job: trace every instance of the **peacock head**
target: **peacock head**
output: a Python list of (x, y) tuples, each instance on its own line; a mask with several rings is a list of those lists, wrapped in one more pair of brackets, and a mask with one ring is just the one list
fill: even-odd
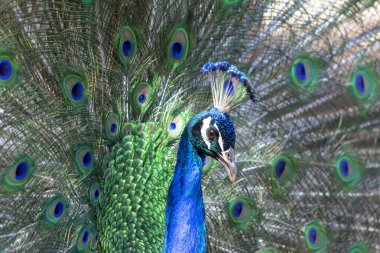
[(211, 89), (214, 107), (208, 110), (202, 112), (194, 116), (189, 122), (187, 126), (188, 135), (192, 144), (197, 150), (201, 157), (208, 156), (218, 160), (226, 169), (231, 181), (236, 181), (237, 170), (234, 151), (235, 141), (235, 131), (233, 123), (226, 112), (235, 107), (240, 103), (248, 96), (252, 101), (256, 101), (255, 93), (248, 78), (244, 73), (239, 71), (236, 66), (232, 65), (224, 61), (222, 62), (206, 63), (202, 68), (202, 73), (211, 85)]
[(222, 112), (215, 108), (211, 108), (196, 115), (191, 118), (188, 124), (188, 133), (192, 144), (196, 149), (201, 157), (208, 156), (218, 160), (226, 169), (231, 181), (236, 181), (237, 168), (235, 162), (234, 145), (235, 147), (235, 132), (233, 123), (227, 114)]

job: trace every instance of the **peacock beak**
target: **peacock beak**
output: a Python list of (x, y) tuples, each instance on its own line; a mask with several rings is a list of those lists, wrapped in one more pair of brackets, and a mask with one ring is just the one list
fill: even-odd
[(226, 168), (228, 174), (231, 181), (234, 182), (236, 179), (237, 173), (237, 169), (235, 161), (235, 156), (234, 151), (232, 147), (231, 147), (226, 151), (222, 152), (218, 154), (217, 160)]

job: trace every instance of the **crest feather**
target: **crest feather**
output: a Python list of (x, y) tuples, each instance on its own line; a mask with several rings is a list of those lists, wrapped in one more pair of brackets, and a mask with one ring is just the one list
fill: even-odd
[(202, 68), (202, 73), (205, 74), (207, 78), (211, 85), (214, 107), (218, 109), (223, 112), (227, 112), (237, 105), (242, 102), (246, 95), (253, 101), (256, 102), (256, 96), (254, 91), (247, 76), (242, 72), (238, 70), (236, 66), (232, 65), (227, 62), (223, 61), (224, 62), (206, 63)]

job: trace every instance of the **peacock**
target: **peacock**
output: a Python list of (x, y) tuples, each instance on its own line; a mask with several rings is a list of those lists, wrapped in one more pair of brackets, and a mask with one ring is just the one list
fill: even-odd
[(0, 0), (0, 252), (296, 252), (380, 252), (380, 100), (379, 82), (380, 68), (380, 2), (375, 0), (138, 0), (32, 0)]

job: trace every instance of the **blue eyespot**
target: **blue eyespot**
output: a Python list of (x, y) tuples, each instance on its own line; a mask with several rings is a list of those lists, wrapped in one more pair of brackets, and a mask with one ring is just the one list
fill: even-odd
[(355, 153), (352, 153), (352, 151), (349, 151), (344, 154), (338, 157), (337, 160), (335, 167), (335, 173), (339, 180), (343, 183), (345, 188), (354, 188), (361, 180), (365, 173), (365, 167), (363, 167), (362, 163)]
[(71, 95), (73, 99), (77, 101), (81, 99), (83, 95), (84, 88), (82, 83), (80, 82), (76, 82), (73, 86), (71, 90)]
[(83, 164), (83, 166), (88, 167), (90, 165), (91, 165), (92, 160), (92, 156), (91, 152), (87, 152), (84, 156), (82, 160)]
[(308, 55), (308, 54), (301, 55), (293, 61), (290, 70), (290, 74), (289, 76), (292, 83), (303, 89), (307, 89), (315, 87), (319, 82), (319, 81), (323, 76), (322, 72), (325, 70), (328, 64), (322, 59)]
[(12, 74), (12, 66), (10, 61), (5, 59), (0, 61), (0, 78), (1, 80), (5, 80), (9, 79)]
[(303, 62), (298, 62), (295, 67), (296, 76), (299, 81), (305, 81), (307, 78), (305, 66)]
[[(90, 146), (84, 144), (80, 144), (76, 149), (74, 155), (75, 162), (78, 170), (82, 173), (89, 173), (94, 169), (94, 165), (96, 157)], [(108, 127), (107, 130), (109, 129)]]
[(32, 177), (34, 170), (34, 161), (29, 157), (25, 155), (20, 156), (16, 157), (12, 164), (7, 168), (6, 172), (0, 180), (1, 186), (4, 186), (7, 191), (17, 191), (23, 188), (28, 182)]
[(26, 176), (28, 172), (28, 164), (26, 162), (22, 162), (18, 164), (15, 172), (15, 176), (16, 180), (20, 181), (24, 179)]
[(363, 102), (365, 106), (372, 104), (376, 100), (379, 83), (379, 77), (375, 70), (369, 67), (365, 66), (357, 66), (355, 70), (352, 72), (350, 81), (353, 93), (355, 97)]
[(67, 71), (64, 75), (61, 81), (60, 85), (67, 103), (73, 106), (78, 108), (83, 106), (86, 104), (87, 100), (86, 92), (87, 82), (84, 77), (84, 76), (79, 73), (71, 71)]
[(63, 203), (59, 201), (59, 202), (56, 203), (54, 210), (54, 216), (57, 218), (61, 217), (64, 211), (64, 205)]
[(270, 175), (280, 187), (283, 187), (287, 185), (294, 179), (297, 174), (297, 164), (291, 153), (286, 153), (282, 154), (273, 161), (270, 168)]
[(168, 134), (169, 139), (172, 140), (179, 138), (186, 124), (184, 123), (190, 118), (189, 114), (190, 116), (189, 110), (184, 110), (186, 111), (175, 111), (172, 113), (172, 117), (167, 121), (166, 126), (166, 131)]
[(138, 99), (141, 104), (143, 104), (146, 100), (146, 96), (143, 92), (142, 94), (140, 94)]
[(4, 51), (0, 51), (0, 87), (9, 87), (16, 83), (18, 79), (18, 64), (14, 56), (11, 52)]
[(362, 94), (365, 93), (365, 80), (363, 76), (364, 75), (358, 74), (356, 77), (355, 83), (357, 91)]
[(124, 42), (122, 46), (122, 51), (124, 55), (124, 56), (129, 57), (132, 55), (134, 46), (133, 42), (131, 40), (128, 40), (124, 41)]
[(119, 116), (117, 113), (110, 111), (112, 112), (107, 113), (107, 114), (104, 121), (104, 126), (103, 137), (108, 140), (111, 141), (115, 141), (118, 139), (120, 131), (119, 127), (120, 121)]
[(100, 194), (99, 190), (97, 190), (99, 189), (95, 190), (94, 197), (95, 195), (95, 199), (98, 199)]
[(247, 196), (248, 197), (236, 197), (229, 202), (227, 209), (227, 213), (229, 218), (233, 224), (235, 226), (240, 229), (246, 229), (250, 227), (251, 227), (251, 223), (254, 218), (255, 218), (256, 214), (255, 209), (256, 209), (254, 204), (252, 200)]
[(276, 165), (275, 168), (275, 173), (276, 177), (281, 177), (283, 174), (285, 170), (286, 164), (287, 163), (283, 160), (279, 160)]
[(174, 66), (178, 66), (177, 65), (182, 63), (186, 58), (189, 52), (190, 41), (189, 40), (189, 36), (184, 28), (177, 28), (171, 32), (169, 44), (168, 42), (167, 47), (167, 54), (169, 62)]
[(309, 240), (311, 244), (315, 244), (315, 243), (317, 239), (317, 230), (313, 228), (314, 229), (310, 229), (309, 232)]
[(86, 230), (83, 234), (82, 239), (82, 243), (86, 244), (88, 240), (89, 236), (89, 232), (87, 231)]
[(55, 196), (47, 203), (46, 210), (45, 208), (44, 214), (46, 221), (52, 224), (57, 224), (62, 221), (62, 220), (65, 216), (67, 214), (68, 206), (67, 202), (63, 198), (59, 196)]
[(235, 93), (235, 88), (233, 83), (230, 79), (226, 79), (224, 83), (224, 92), (229, 96), (233, 96)]
[(135, 58), (137, 51), (139, 47), (137, 33), (138, 35), (138, 31), (131, 27), (127, 25), (122, 25), (124, 26), (120, 27), (119, 31), (116, 35), (115, 42), (115, 48), (114, 48), (117, 53), (118, 57), (122, 64), (126, 65), (127, 64), (132, 64)]
[(117, 129), (117, 125), (114, 123), (112, 124), (111, 125), (110, 129), (111, 133), (115, 133)]
[(342, 160), (340, 163), (340, 168), (342, 176), (346, 177), (349, 176), (349, 165), (347, 161), (346, 160)]
[(90, 244), (94, 237), (93, 232), (93, 230), (86, 226), (83, 226), (80, 230), (80, 231), (77, 238), (76, 248), (78, 252), (87, 252), (89, 251), (89, 247), (91, 247), (91, 244)]
[(177, 126), (176, 127), (176, 123), (175, 122), (171, 122), (170, 125), (169, 130), (171, 131), (175, 131)]
[(233, 208), (233, 215), (237, 218), (239, 218), (241, 215), (243, 208), (243, 204), (241, 202), (237, 202), (237, 204), (236, 202)]
[(171, 47), (171, 53), (174, 59), (178, 60), (179, 59), (183, 56), (184, 52), (184, 48), (181, 43), (177, 42), (174, 42)]
[(96, 182), (94, 182), (89, 189), (89, 190), (88, 194), (89, 193), (88, 197), (89, 195), (89, 200), (91, 204), (96, 204), (99, 199), (99, 198), (101, 194), (100, 187), (98, 183)]
[(311, 251), (314, 252), (325, 252), (328, 246), (330, 239), (328, 234), (327, 233), (326, 226), (322, 221), (318, 220), (314, 220), (307, 224), (306, 224), (304, 232), (304, 236), (307, 248)]
[(152, 103), (154, 99), (154, 96), (155, 90), (152, 84), (148, 83), (144, 81), (142, 81), (132, 87), (132, 90), (130, 94), (132, 102), (132, 108), (134, 113), (138, 115), (142, 114), (140, 113), (145, 113)]

